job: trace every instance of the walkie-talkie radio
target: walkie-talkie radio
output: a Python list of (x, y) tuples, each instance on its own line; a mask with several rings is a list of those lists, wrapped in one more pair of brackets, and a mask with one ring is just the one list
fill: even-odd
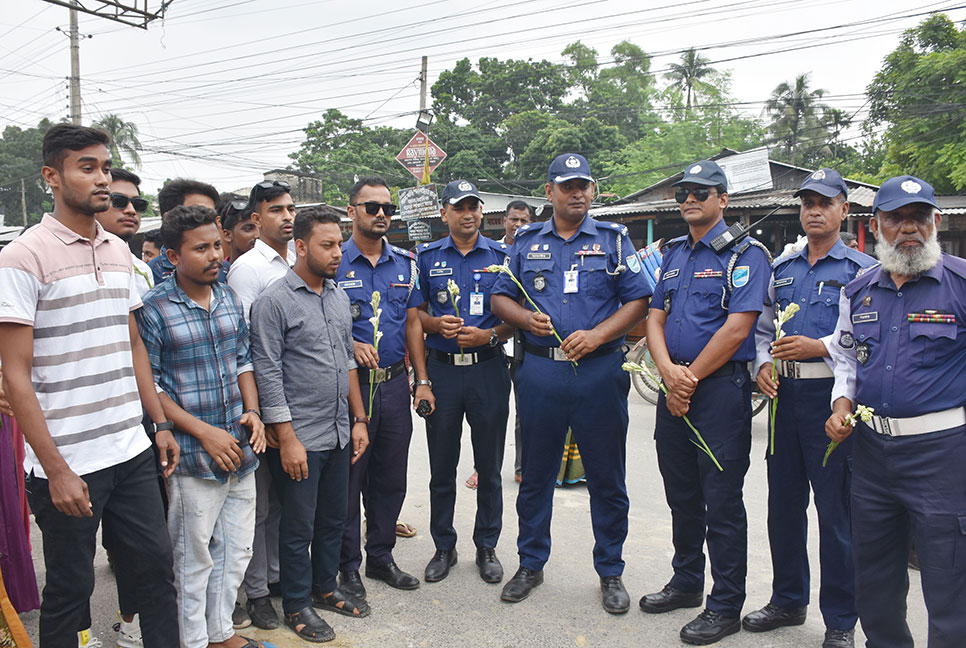
[(725, 232), (714, 238), (711, 242), (711, 247), (715, 253), (719, 253), (724, 250), (730, 247), (742, 238), (755, 227), (782, 208), (784, 206), (779, 206), (774, 209), (757, 221), (746, 227), (738, 222), (729, 227)]

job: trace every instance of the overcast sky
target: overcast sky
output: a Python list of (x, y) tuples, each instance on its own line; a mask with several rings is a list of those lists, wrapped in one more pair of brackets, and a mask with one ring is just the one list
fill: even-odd
[[(828, 91), (828, 104), (863, 117), (864, 90), (903, 31), (924, 19), (926, 12), (943, 10), (963, 3), (880, 0), (709, 0), (690, 2), (665, 0), (414, 0), (410, 2), (322, 0), (172, 0), (163, 19), (153, 22), (146, 31), (81, 13), (81, 51), (83, 123), (113, 112), (139, 125), (143, 146), (142, 188), (153, 194), (166, 178), (185, 176), (212, 182), (219, 190), (236, 190), (261, 180), (261, 172), (286, 165), (302, 139), (302, 129), (329, 107), (374, 124), (414, 127), (419, 98), (418, 78), (421, 55), (429, 56), (429, 82), (462, 57), (531, 58), (562, 62), (561, 50), (576, 39), (596, 48), (605, 63), (612, 45), (627, 38), (653, 55), (652, 71), (662, 71), (688, 47), (696, 47), (720, 69), (732, 70), (734, 95), (750, 114), (758, 114), (775, 85), (808, 71), (814, 87)], [(69, 46), (67, 37), (68, 9), (40, 0), (6, 1), (0, 19), (0, 124), (29, 127), (45, 117), (57, 121), (68, 115)], [(966, 19), (966, 9), (947, 11), (957, 23)], [(148, 0), (149, 9), (157, 10), (162, 0)]]

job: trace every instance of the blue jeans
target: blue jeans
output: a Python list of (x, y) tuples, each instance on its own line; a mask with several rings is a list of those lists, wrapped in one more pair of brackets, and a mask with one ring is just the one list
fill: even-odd
[(293, 480), (283, 471), (278, 449), (268, 448), (266, 457), (278, 492), (281, 505), (279, 556), (283, 609), (286, 614), (294, 614), (312, 605), (311, 593), (314, 586), (321, 594), (335, 591), (342, 539), (348, 505), (347, 499), (351, 443), (343, 447), (325, 451), (307, 451), (308, 477), (299, 481)]
[(178, 614), (181, 648), (207, 648), (208, 644), (225, 641), (234, 635), (231, 618), (238, 589), (252, 554), (255, 516), (255, 476), (251, 473), (240, 478), (232, 474), (226, 483), (182, 475), (175, 473), (169, 479), (168, 528), (174, 552), (175, 586), (178, 592)]

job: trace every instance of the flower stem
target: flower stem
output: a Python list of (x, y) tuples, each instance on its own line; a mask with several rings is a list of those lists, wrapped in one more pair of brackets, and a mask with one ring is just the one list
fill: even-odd
[[(509, 271), (509, 270), (504, 271), (521, 291), (528, 302), (534, 309), (538, 313), (543, 314), (542, 311), (530, 297), (520, 281)], [(552, 329), (552, 333), (561, 346), (563, 342), (559, 335), (553, 327)], [(579, 364), (574, 360), (570, 360), (575, 373), (576, 375), (576, 368)]]
[[(687, 416), (683, 414), (682, 418), (695, 435), (698, 440), (698, 443), (691, 439), (691, 442), (704, 452), (712, 461), (719, 471), (723, 471), (722, 467), (714, 455), (703, 437)], [(659, 384), (663, 392), (667, 395), (668, 391), (662, 380)]]
[(826, 467), (827, 462), (832, 452), (838, 447), (839, 443), (833, 440), (828, 444), (822, 463), (822, 468)]

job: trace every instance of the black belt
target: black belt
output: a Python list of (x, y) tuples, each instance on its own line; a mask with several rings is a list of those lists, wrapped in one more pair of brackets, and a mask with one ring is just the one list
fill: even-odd
[[(537, 356), (560, 361), (569, 361), (564, 352), (557, 346), (546, 347), (533, 344), (524, 340), (523, 345), (526, 352)], [(613, 347), (599, 348), (581, 357), (579, 361), (592, 358), (609, 355), (621, 350), (621, 346), (611, 346)]]
[(406, 372), (405, 362), (402, 360), (388, 367), (372, 370), (362, 367), (358, 367), (358, 377), (360, 384), (370, 384), (370, 375), (373, 378), (372, 383), (377, 384), (386, 382), (395, 377)]
[[(707, 378), (726, 376), (731, 376), (739, 365), (744, 363), (734, 361), (728, 361), (718, 369), (706, 377)], [(693, 363), (686, 361), (674, 361), (674, 364), (682, 366), (689, 366)]]
[(502, 350), (498, 348), (487, 347), (474, 352), (453, 353), (449, 353), (430, 348), (429, 350), (430, 356), (441, 362), (456, 366), (470, 366), (502, 355)]

